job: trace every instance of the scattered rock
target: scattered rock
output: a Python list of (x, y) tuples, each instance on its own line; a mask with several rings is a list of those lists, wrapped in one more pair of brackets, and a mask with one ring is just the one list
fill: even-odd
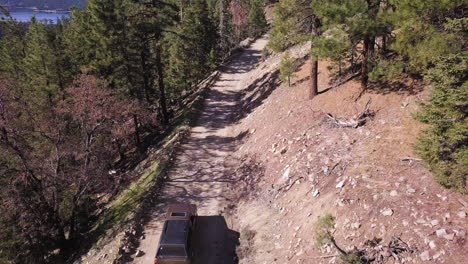
[(282, 154), (282, 155), (286, 153), (287, 152), (287, 148), (285, 147), (284, 147), (280, 150), (280, 154)]
[(457, 214), (458, 216), (459, 217), (463, 219), (467, 216), (466, 212), (462, 211)]
[(346, 180), (345, 178), (344, 180), (340, 181), (336, 186), (337, 189), (339, 189), (343, 188)]
[(425, 261), (429, 261), (431, 258), (428, 251), (425, 251), (421, 253), (420, 256), (421, 260)]
[(444, 238), (448, 240), (453, 240), (455, 235), (454, 233), (448, 234), (447, 233), (445, 229), (439, 229), (435, 231), (437, 232), (436, 233), (437, 237), (442, 238)]
[(435, 231), (437, 232), (436, 233), (437, 237), (445, 237), (443, 236), (447, 235), (446, 230), (444, 229), (439, 229)]
[(314, 197), (318, 197), (320, 193), (321, 192), (317, 189), (313, 192), (312, 196)]
[(448, 234), (443, 237), (448, 240), (453, 240), (455, 235), (454, 233), (450, 233), (452, 234)]
[(280, 179), (280, 184), (285, 184), (290, 178), (290, 174), (291, 168), (289, 167), (287, 167), (284, 172), (281, 178)]
[(447, 221), (450, 217), (450, 213), (446, 213), (444, 216), (445, 221)]
[(387, 216), (392, 216), (394, 212), (393, 211), (392, 209), (386, 209), (382, 211), (381, 210), (382, 215)]

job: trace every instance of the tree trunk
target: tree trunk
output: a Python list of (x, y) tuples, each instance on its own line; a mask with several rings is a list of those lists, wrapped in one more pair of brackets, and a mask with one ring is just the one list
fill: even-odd
[(381, 53), (385, 54), (387, 49), (387, 37), (385, 34), (382, 38), (382, 49)]
[(309, 99), (313, 99), (318, 93), (318, 62), (314, 56), (311, 56), (311, 70), (310, 74), (311, 82), (311, 86), (309, 92)]
[(368, 64), (369, 48), (371, 40), (370, 42), (370, 40), (367, 36), (364, 40), (363, 47), (363, 58), (361, 68), (361, 89), (363, 93), (367, 88), (368, 82), (368, 71), (369, 73)]
[(146, 45), (147, 40), (141, 40), (145, 42), (144, 46), (140, 54), (140, 60), (142, 69), (143, 81), (144, 92), (144, 96), (147, 102), (150, 103), (150, 77), (150, 73), (148, 67), (147, 59), (149, 47), (147, 47), (147, 43)]
[(342, 249), (342, 248), (337, 245), (336, 241), (332, 235), (331, 234), (331, 239), (330, 239), (335, 248), (343, 255), (346, 255), (344, 256), (348, 255), (348, 253)]
[(158, 47), (156, 53), (156, 65), (158, 77), (158, 86), (160, 93), (159, 99), (163, 120), (163, 124), (167, 124), (169, 123), (169, 119), (166, 102), (165, 88), (164, 84), (164, 80), (163, 67), (161, 59), (161, 49), (162, 48)]
[(377, 38), (373, 37), (371, 39), (370, 37), (369, 48), (369, 53), (368, 51), (369, 57), (373, 56), (373, 55), (375, 51), (375, 39)]
[[(311, 86), (309, 92), (309, 99), (313, 99), (318, 93), (318, 62), (317, 58), (313, 55), (311, 55), (311, 70), (310, 74), (311, 82)], [(317, 37), (320, 36), (320, 32), (321, 22), (315, 15), (312, 22), (312, 29), (311, 27), (312, 35), (313, 37)]]

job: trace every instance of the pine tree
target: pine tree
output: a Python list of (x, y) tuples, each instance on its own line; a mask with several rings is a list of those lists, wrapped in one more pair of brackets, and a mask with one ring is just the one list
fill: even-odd
[(464, 39), (462, 34), (454, 32), (446, 28), (446, 24), (452, 19), (463, 19), (466, 1), (460, 0), (443, 1), (431, 0), (395, 0), (391, 1), (394, 11), (388, 15), (388, 20), (392, 22), (398, 29), (394, 43), (390, 48), (405, 59), (405, 71), (414, 74), (423, 74), (441, 56), (458, 53), (463, 47)]
[[(280, 0), (276, 6), (274, 11), (275, 19), (272, 26), (271, 35), (268, 47), (274, 51), (278, 52), (283, 51), (289, 47), (317, 37), (320, 35), (321, 22), (315, 12), (315, 7), (310, 5), (312, 2), (305, 0)], [(310, 58), (311, 64), (311, 86), (309, 89), (309, 98), (311, 99), (318, 94), (318, 61), (315, 55)]]
[(290, 57), (288, 52), (286, 52), (283, 56), (280, 65), (280, 78), (283, 82), (287, 82), (289, 87), (291, 86), (291, 78), (294, 77), (294, 73), (296, 69), (296, 63), (294, 59)]
[(264, 0), (253, 0), (250, 2), (249, 19), (250, 29), (250, 33), (252, 37), (256, 37), (260, 34), (263, 33), (267, 26), (267, 22), (265, 17), (264, 8)]
[(216, 65), (216, 61), (212, 61), (218, 56), (212, 54), (217, 48), (218, 35), (216, 31), (216, 27), (212, 17), (209, 12), (206, 2), (202, 0), (194, 0), (190, 5), (185, 8), (185, 14), (177, 30), (177, 34), (169, 35), (167, 41), (170, 45), (169, 50), (170, 54), (168, 63), (169, 67), (168, 72), (171, 86), (178, 90), (189, 90), (209, 72), (213, 69), (213, 65)]
[(24, 75), (24, 68), (23, 64), (26, 53), (25, 48), (26, 44), (23, 29), (20, 23), (16, 22), (11, 17), (4, 21), (0, 21), (0, 29), (4, 35), (0, 39), (0, 72), (4, 74), (14, 78), (18, 80)]
[(328, 51), (315, 50), (320, 54), (334, 54), (336, 48), (342, 48), (347, 45), (350, 45), (350, 53), (354, 58), (354, 51), (360, 49), (362, 54), (361, 69), (361, 83), (362, 91), (366, 90), (368, 82), (369, 74), (372, 70), (371, 65), (375, 56), (375, 52), (376, 38), (387, 35), (391, 31), (390, 26), (384, 19), (383, 4), (383, 0), (314, 0), (312, 5), (316, 8), (316, 12), (322, 21), (324, 33), (318, 43), (322, 42), (326, 42), (329, 35), (334, 35), (336, 31), (341, 31), (345, 34), (340, 34), (341, 36), (346, 35), (348, 39), (334, 37), (335, 44), (329, 47), (322, 45), (322, 49), (328, 49)]
[(62, 34), (64, 25), (60, 23), (53, 27), (40, 23), (33, 19), (26, 34), (25, 56), (23, 61), (24, 67), (23, 67), (26, 77), (26, 86), (36, 91), (38, 95), (46, 96), (50, 99), (60, 91), (64, 89), (71, 81), (73, 77), (73, 73), (70, 69), (69, 59), (64, 52), (65, 48), (63, 43)]
[(434, 85), (434, 91), (430, 98), (430, 102), (424, 105), (420, 113), (415, 117), (419, 120), (430, 125), (430, 128), (425, 131), (420, 137), (417, 146), (418, 151), (434, 173), (436, 181), (448, 188), (453, 188), (463, 193), (468, 193), (467, 179), (468, 171), (468, 52), (461, 53), (447, 56), (438, 60), (435, 67), (428, 73), (427, 78)]
[(223, 60), (230, 55), (231, 50), (235, 47), (236, 43), (235, 44), (235, 39), (231, 13), (229, 11), (229, 0), (218, 0), (217, 9), (216, 7), (215, 14), (218, 18), (218, 34), (219, 38), (218, 45), (219, 54)]

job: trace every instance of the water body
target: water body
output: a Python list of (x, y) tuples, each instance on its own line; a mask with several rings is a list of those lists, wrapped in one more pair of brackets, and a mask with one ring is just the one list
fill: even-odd
[[(12, 17), (14, 19), (20, 22), (29, 22), (33, 16), (39, 21), (47, 21), (47, 23), (57, 23), (57, 19), (67, 18), (71, 17), (69, 12), (59, 11), (49, 12), (43, 11), (24, 8), (7, 8), (8, 11)], [(3, 18), (3, 15), (0, 15), (0, 18)]]

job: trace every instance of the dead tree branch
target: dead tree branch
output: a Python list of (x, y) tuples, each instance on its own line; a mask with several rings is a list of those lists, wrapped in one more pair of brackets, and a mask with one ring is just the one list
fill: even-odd
[(328, 118), (329, 122), (333, 123), (332, 124), (342, 128), (344, 127), (357, 128), (366, 124), (366, 122), (374, 116), (374, 111), (370, 110), (369, 106), (371, 101), (369, 100), (366, 104), (363, 110), (352, 118), (350, 119), (346, 119), (334, 117), (331, 113), (325, 113), (325, 114)]

